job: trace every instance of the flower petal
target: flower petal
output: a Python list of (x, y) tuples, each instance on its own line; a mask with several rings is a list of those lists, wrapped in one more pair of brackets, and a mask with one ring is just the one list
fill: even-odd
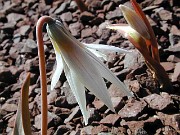
[(57, 63), (55, 72), (54, 72), (51, 83), (51, 90), (53, 90), (57, 83), (63, 70), (63, 66), (62, 59), (60, 54), (56, 53), (56, 63)]
[(108, 25), (107, 28), (116, 30), (124, 35), (124, 37), (128, 38), (127, 37), (127, 35), (133, 33), (137, 33), (132, 27), (128, 25), (118, 24), (111, 24), (113, 25)]
[(124, 53), (130, 53), (131, 51), (119, 48), (119, 47), (112, 46), (108, 45), (100, 44), (95, 44), (91, 43), (91, 44), (84, 43), (82, 44), (86, 46), (85, 47), (89, 50), (95, 55), (99, 58), (103, 58), (103, 60), (107, 61), (108, 55), (110, 53), (119, 53), (117, 54)]
[(96, 50), (90, 48), (86, 48), (99, 58), (103, 60), (102, 61), (104, 60), (107, 61), (107, 55), (102, 53), (103, 52), (100, 52)]
[(150, 37), (148, 29), (146, 26), (146, 25), (140, 16), (138, 16), (138, 14), (128, 7), (123, 5), (121, 5), (119, 6), (122, 11), (125, 18), (129, 25), (134, 29), (140, 34), (141, 34), (141, 36), (147, 39), (150, 39)]
[(82, 43), (88, 48), (93, 49), (101, 52), (105, 52), (109, 53), (113, 52), (122, 53), (130, 53), (131, 51), (119, 48), (119, 47), (112, 46), (108, 45), (100, 44), (96, 44), (90, 43), (92, 44)]
[(78, 78), (77, 77), (77, 76), (73, 71), (69, 69), (67, 65), (66, 65), (64, 61), (63, 60), (64, 65), (64, 69), (67, 80), (73, 93), (74, 94), (77, 101), (80, 107), (81, 111), (83, 115), (83, 117), (85, 121), (85, 125), (89, 124), (88, 123), (88, 118), (90, 117), (90, 113), (87, 111), (86, 107), (86, 103), (85, 88)]
[(63, 63), (59, 48), (58, 47), (55, 41), (51, 38), (50, 38), (53, 45), (53, 47), (55, 51), (56, 56), (56, 60), (57, 66), (56, 64), (56, 69), (52, 77), (51, 86), (51, 90), (53, 90), (57, 83), (59, 79), (61, 74), (62, 74), (63, 68)]
[(109, 94), (105, 85), (105, 83), (101, 76), (101, 75), (92, 61), (82, 49), (78, 46), (76, 46), (76, 52), (71, 52), (71, 54), (68, 54), (68, 56), (65, 54), (63, 54), (63, 57), (65, 61), (70, 69), (71, 70), (76, 74), (83, 85), (88, 89), (96, 96), (101, 100), (113, 111), (114, 111), (111, 100)]
[(120, 88), (122, 93), (127, 95), (128, 96), (132, 97), (133, 96), (131, 92), (130, 92), (125, 85), (125, 84), (122, 83), (112, 72), (113, 71), (111, 71), (98, 59), (93, 54), (87, 50), (88, 51), (86, 51), (89, 56), (90, 56), (93, 61), (101, 74), (101, 76), (108, 80), (112, 83), (114, 83), (116, 86)]

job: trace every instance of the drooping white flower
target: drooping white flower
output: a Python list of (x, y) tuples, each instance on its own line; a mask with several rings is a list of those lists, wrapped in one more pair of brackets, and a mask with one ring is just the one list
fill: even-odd
[[(100, 52), (99, 54), (103, 54), (103, 53), (99, 51), (101, 49), (108, 50), (108, 46), (98, 45), (93, 49), (97, 50), (92, 53), (90, 50), (92, 50), (94, 45), (85, 45), (81, 43), (72, 36), (64, 27), (62, 23), (56, 20), (47, 23), (47, 29), (48, 35), (49, 35), (53, 45), (55, 51), (56, 57), (57, 65), (56, 69), (52, 78), (51, 87), (51, 91), (55, 86), (57, 82), (58, 81), (63, 69), (64, 69), (65, 74), (68, 82), (72, 91), (75, 96), (78, 103), (82, 112), (85, 123), (86, 124), (88, 123), (89, 113), (86, 108), (86, 101), (85, 92), (86, 88), (90, 91), (98, 98), (103, 101), (106, 106), (113, 111), (114, 111), (114, 109), (107, 89), (105, 83), (103, 79), (104, 78), (115, 84), (120, 88), (122, 93), (126, 94), (128, 96), (132, 96), (131, 92), (130, 92), (122, 82), (103, 64), (103, 62), (98, 59), (94, 54), (97, 54), (97, 52)], [(110, 50), (113, 50), (119, 52), (123, 50), (113, 47), (109, 47)]]

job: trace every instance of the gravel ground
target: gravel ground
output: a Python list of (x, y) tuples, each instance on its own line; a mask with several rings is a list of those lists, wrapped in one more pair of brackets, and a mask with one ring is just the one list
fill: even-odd
[[(174, 89), (171, 93), (162, 92), (157, 83), (153, 78), (146, 66), (143, 58), (130, 42), (122, 37), (118, 32), (104, 28), (108, 24), (126, 23), (119, 8), (119, 4), (130, 5), (129, 1), (125, 0), (84, 0), (89, 11), (80, 12), (74, 0), (61, 0), (55, 1), (50, 5), (46, 5), (36, 0), (0, 0), (0, 134), (10, 134), (14, 126), (15, 115), (20, 94), (20, 89), (27, 72), (31, 72), (31, 82), (29, 96), (29, 105), (33, 135), (38, 135), (40, 130), (41, 111), (39, 71), (38, 55), (37, 50), (35, 27), (38, 18), (44, 15), (49, 15), (55, 18), (61, 19), (66, 28), (70, 31), (72, 35), (80, 41), (87, 43), (98, 43), (111, 45), (134, 51), (130, 54), (108, 54), (108, 61), (104, 63), (116, 74), (119, 79), (125, 83), (136, 96), (136, 98), (129, 98), (125, 97), (118, 92), (118, 88), (108, 82), (107, 85), (116, 113), (111, 112), (105, 105), (89, 92), (86, 93), (87, 101), (87, 106), (90, 110), (91, 116), (89, 120), (89, 125), (85, 126), (79, 107), (70, 89), (63, 72), (56, 87), (53, 91), (48, 90), (48, 135), (59, 135), (63, 134), (68, 135), (94, 135), (102, 133), (101, 135), (106, 133), (116, 135), (178, 135), (180, 132), (180, 74), (180, 20), (180, 0), (138, 0), (138, 1), (146, 14), (152, 26), (158, 41), (161, 63), (165, 69), (169, 76), (173, 85)], [(44, 39), (47, 70), (47, 83), (49, 88), (55, 62), (55, 57), (54, 50), (44, 28)]]

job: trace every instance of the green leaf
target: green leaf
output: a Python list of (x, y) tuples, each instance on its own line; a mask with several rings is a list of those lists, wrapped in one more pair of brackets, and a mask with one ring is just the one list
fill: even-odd
[(31, 135), (31, 130), (30, 119), (29, 106), (28, 97), (30, 81), (30, 73), (28, 73), (28, 74), (23, 85), (21, 89), (21, 96), (19, 101), (18, 108), (16, 115), (16, 118), (14, 130), (13, 129), (12, 135)]

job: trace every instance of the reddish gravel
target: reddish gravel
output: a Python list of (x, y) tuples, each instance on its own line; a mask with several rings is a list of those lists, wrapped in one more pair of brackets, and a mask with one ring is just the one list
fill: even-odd
[(121, 36), (118, 32), (104, 28), (109, 24), (126, 23), (119, 8), (119, 4), (131, 5), (127, 0), (85, 0), (89, 10), (81, 13), (76, 4), (73, 0), (60, 0), (56, 1), (50, 5), (46, 5), (36, 0), (1, 0), (0, 3), (0, 134), (6, 135), (10, 135), (11, 131), (14, 126), (15, 115), (20, 94), (20, 89), (27, 72), (31, 72), (31, 83), (29, 95), (29, 105), (33, 135), (38, 135), (40, 130), (40, 125), (41, 115), (40, 110), (41, 106), (40, 95), (39, 67), (35, 31), (35, 26), (37, 21), (40, 16), (47, 15), (61, 19), (66, 28), (71, 32), (74, 37), (83, 42), (90, 43), (99, 43), (112, 45), (130, 50), (135, 50), (130, 54), (120, 54), (122, 55), (113, 54), (109, 55), (108, 59), (105, 63), (118, 77), (122, 81), (133, 91), (137, 98), (129, 99), (118, 93), (118, 88), (108, 82), (107, 84), (116, 113), (111, 112), (105, 105), (89, 92), (87, 92), (87, 106), (90, 110), (91, 116), (89, 120), (89, 125), (85, 126), (80, 110), (63, 73), (54, 91), (50, 91), (50, 83), (55, 62), (55, 54), (47, 34), (44, 35), (45, 45), (45, 51), (47, 67), (48, 87), (48, 135), (59, 135), (63, 134), (68, 135), (95, 135), (99, 133), (109, 133), (115, 135), (176, 135), (180, 134), (180, 54), (180, 13), (180, 0), (138, 0), (149, 20), (153, 28), (159, 44), (159, 49), (161, 61), (172, 82), (174, 89), (171, 93), (162, 92), (157, 83), (153, 80), (152, 76), (146, 66), (144, 60), (139, 52), (134, 48), (132, 44)]

